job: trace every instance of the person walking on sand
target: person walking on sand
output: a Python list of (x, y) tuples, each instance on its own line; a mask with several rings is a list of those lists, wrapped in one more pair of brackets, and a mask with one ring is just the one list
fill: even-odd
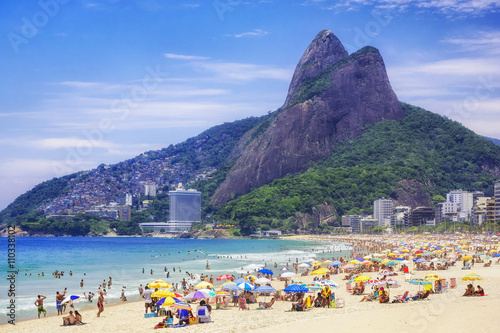
[(139, 289), (139, 293), (141, 297), (143, 293), (143, 287), (141, 283), (138, 289)]
[(100, 317), (100, 315), (104, 310), (104, 298), (102, 292), (99, 295), (98, 301), (97, 304), (98, 310), (97, 317)]
[(149, 286), (146, 286), (142, 296), (145, 300), (145, 313), (148, 313), (148, 307), (153, 313), (152, 300), (151, 295), (152, 293), (151, 288), (150, 290)]
[(36, 307), (37, 305), (38, 311), (38, 319), (40, 319), (40, 314), (43, 313), (44, 315), (44, 319), (46, 316), (46, 311), (43, 306), (43, 300), (47, 298), (46, 297), (42, 295), (38, 295), (38, 299), (34, 303)]

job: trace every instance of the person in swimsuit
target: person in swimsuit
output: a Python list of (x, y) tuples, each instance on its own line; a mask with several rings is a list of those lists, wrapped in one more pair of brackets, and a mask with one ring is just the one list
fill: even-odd
[(100, 315), (104, 310), (104, 298), (101, 291), (101, 294), (100, 292), (98, 300), (97, 304), (98, 310), (97, 317), (100, 317)]
[(56, 301), (57, 315), (62, 315), (63, 312), (61, 302), (64, 300), (65, 296), (65, 290), (61, 295), (57, 290), (56, 295)]
[(38, 299), (34, 303), (36, 307), (37, 305), (38, 311), (38, 318), (40, 318), (40, 314), (43, 313), (44, 315), (44, 319), (46, 316), (46, 311), (43, 306), (43, 301), (46, 297), (42, 295), (38, 295)]

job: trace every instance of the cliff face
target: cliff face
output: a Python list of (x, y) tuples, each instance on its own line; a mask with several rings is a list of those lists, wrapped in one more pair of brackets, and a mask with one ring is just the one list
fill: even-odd
[(339, 60), (348, 56), (347, 52), (338, 38), (329, 30), (322, 30), (316, 37), (306, 50), (297, 65), (294, 73), (284, 105), (288, 105), (296, 91), (305, 80), (316, 75)]
[[(377, 49), (370, 47), (366, 47), (349, 56), (335, 36), (330, 32), (321, 32), (307, 49), (295, 72), (285, 104), (282, 110), (262, 135), (247, 143), (245, 147), (234, 154), (238, 159), (227, 177), (217, 190), (212, 199), (212, 204), (221, 204), (238, 196), (249, 192), (252, 188), (259, 187), (288, 174), (307, 169), (307, 163), (318, 161), (330, 155), (337, 145), (347, 140), (351, 140), (362, 134), (365, 126), (386, 119), (399, 119), (405, 117), (402, 108), (390, 85), (383, 60)], [(326, 59), (323, 63), (322, 56)]]

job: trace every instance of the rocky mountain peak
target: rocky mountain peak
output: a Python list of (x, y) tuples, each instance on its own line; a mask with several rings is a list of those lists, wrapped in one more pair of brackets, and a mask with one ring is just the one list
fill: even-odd
[(288, 105), (297, 89), (307, 79), (319, 73), (332, 64), (343, 58), (348, 56), (348, 54), (341, 42), (330, 30), (323, 30), (318, 34), (306, 49), (296, 67), (289, 89), (287, 97), (285, 101), (284, 106)]

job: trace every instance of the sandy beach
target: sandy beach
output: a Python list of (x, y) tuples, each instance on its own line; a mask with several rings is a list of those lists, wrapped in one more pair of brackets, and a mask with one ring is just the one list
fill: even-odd
[[(303, 312), (291, 312), (291, 303), (277, 301), (270, 310), (257, 310), (258, 304), (249, 304), (250, 311), (244, 311), (230, 305), (228, 310), (212, 310), (212, 323), (193, 325), (176, 329), (187, 332), (302, 332), (306, 329), (318, 332), (338, 330), (381, 332), (393, 331), (404, 332), (443, 332), (447, 331), (460, 332), (497, 332), (500, 325), (500, 317), (497, 312), (500, 307), (500, 264), (493, 263), (491, 267), (483, 267), (483, 264), (477, 264), (470, 270), (462, 270), (462, 263), (458, 262), (447, 270), (429, 271), (413, 271), (412, 278), (422, 278), (428, 274), (438, 274), (445, 279), (456, 278), (457, 287), (438, 294), (431, 294), (428, 300), (415, 301), (399, 304), (380, 304), (376, 302), (360, 302), (362, 296), (348, 294), (343, 274), (332, 275), (331, 279), (339, 284), (339, 288), (333, 289), (336, 297), (345, 299), (345, 307), (333, 309), (325, 308), (313, 308)], [(61, 316), (56, 316), (19, 322), (14, 325), (4, 325), (0, 327), (2, 332), (148, 332), (155, 331), (153, 327), (159, 322), (159, 318), (144, 318), (144, 303), (140, 301), (108, 306), (100, 318), (96, 317), (97, 309), (82, 311), (83, 320), (86, 324), (82, 326), (63, 327)], [(476, 273), (482, 276), (483, 280), (471, 282), (475, 285), (481, 284), (487, 295), (483, 297), (463, 297), (464, 290), (471, 281), (462, 281), (462, 277), (470, 273)], [(403, 294), (407, 289), (411, 295), (423, 288), (406, 282), (402, 273), (392, 277), (401, 283), (401, 287), (389, 289), (391, 300), (397, 295)], [(309, 275), (302, 277), (298, 276), (292, 279), (308, 283), (313, 281), (314, 276)], [(277, 289), (284, 289), (284, 281), (273, 281), (272, 285)], [(376, 272), (365, 273), (371, 277), (378, 277)], [(365, 295), (371, 291), (367, 288)]]

